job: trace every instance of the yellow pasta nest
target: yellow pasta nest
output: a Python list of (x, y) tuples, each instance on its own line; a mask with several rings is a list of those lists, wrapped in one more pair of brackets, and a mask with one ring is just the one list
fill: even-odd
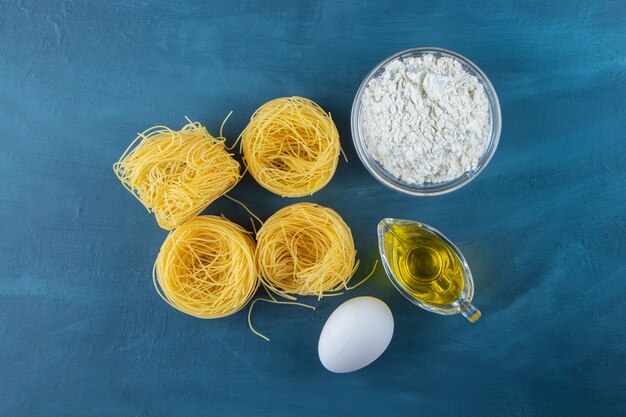
[(240, 165), (226, 149), (223, 137), (214, 138), (201, 123), (189, 122), (179, 132), (164, 126), (155, 126), (138, 135), (114, 166), (114, 171), (126, 189), (134, 195), (149, 211), (154, 213), (158, 224), (163, 228), (169, 230), (174, 229), (185, 221), (197, 215), (216, 199), (234, 187), (241, 178)]
[(314, 102), (303, 97), (287, 97), (273, 100), (260, 107), (254, 114), (241, 136), (241, 145), (245, 164), (250, 173), (260, 185), (272, 192), (285, 197), (298, 197), (312, 194), (325, 186), (334, 175), (341, 150), (338, 131), (330, 115)]
[(359, 263), (356, 259), (356, 250), (350, 229), (339, 215), (331, 209), (310, 203), (298, 203), (283, 208), (270, 217), (257, 232), (256, 260), (262, 283), (271, 291), (289, 299), (296, 299), (288, 294), (324, 296), (329, 295), (343, 289), (349, 289), (348, 282), (356, 271)]
[(252, 297), (259, 285), (259, 279), (255, 262), (255, 245), (250, 233), (238, 225), (222, 217), (212, 216), (199, 216), (184, 223), (168, 235), (161, 248), (154, 266), (153, 281), (159, 295), (174, 308), (193, 316), (206, 319), (220, 318), (233, 314), (245, 306)]

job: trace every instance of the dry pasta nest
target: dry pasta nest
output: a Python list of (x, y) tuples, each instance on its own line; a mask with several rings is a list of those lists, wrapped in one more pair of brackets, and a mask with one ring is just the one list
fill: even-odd
[(357, 270), (359, 263), (356, 259), (356, 250), (350, 229), (340, 216), (332, 209), (309, 203), (298, 203), (283, 208), (270, 217), (257, 232), (256, 260), (262, 282), (269, 290), (289, 299), (295, 299), (289, 294), (322, 296), (331, 295), (342, 289), (349, 289), (348, 282)]
[(228, 316), (242, 309), (253, 296), (259, 285), (259, 280), (255, 260), (255, 244), (251, 234), (240, 226), (222, 217), (214, 216), (200, 216), (184, 223), (168, 235), (161, 248), (154, 266), (153, 281), (159, 295), (171, 306), (185, 313), (199, 318), (210, 319)]
[(216, 199), (235, 186), (240, 179), (240, 165), (226, 149), (223, 136), (216, 138), (210, 135), (206, 128), (199, 123), (188, 123), (179, 132), (164, 126), (155, 126), (138, 135), (114, 166), (114, 171), (126, 189), (132, 193), (149, 211), (154, 213), (158, 224), (163, 228), (169, 230), (174, 229), (185, 221), (196, 216)]
[(247, 169), (259, 184), (270, 191), (285, 197), (298, 197), (312, 194), (325, 186), (334, 175), (341, 150), (338, 130), (330, 115), (314, 102), (303, 97), (288, 97), (275, 99), (261, 106), (254, 114), (241, 136), (241, 147)]

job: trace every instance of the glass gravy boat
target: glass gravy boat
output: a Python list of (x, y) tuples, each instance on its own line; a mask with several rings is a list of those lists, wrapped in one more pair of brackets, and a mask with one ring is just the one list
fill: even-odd
[(450, 315), (460, 313), (471, 322), (477, 321), (481, 316), (480, 311), (472, 304), (474, 285), (470, 269), (463, 255), (456, 246), (435, 228), (415, 221), (386, 218), (380, 221), (377, 228), (380, 254), (385, 271), (395, 288), (411, 302), (428, 311), (445, 315)]

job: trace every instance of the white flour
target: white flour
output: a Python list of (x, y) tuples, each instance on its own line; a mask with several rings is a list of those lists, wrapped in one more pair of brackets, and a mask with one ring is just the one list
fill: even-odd
[(490, 130), (489, 103), (484, 89), (476, 77), (466, 72), (457, 60), (443, 57), (437, 58), (432, 55), (393, 61), (387, 65), (384, 74), (371, 80), (364, 91), (362, 105), (362, 127), (366, 145), (369, 152), (390, 174), (408, 183), (419, 184), (452, 180), (475, 168), (488, 143)]

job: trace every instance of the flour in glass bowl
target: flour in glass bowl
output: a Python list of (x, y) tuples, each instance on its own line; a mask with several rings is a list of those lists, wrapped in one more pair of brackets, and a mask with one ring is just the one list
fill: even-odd
[(369, 82), (364, 91), (362, 101), (362, 129), (368, 153), (391, 175), (409, 184), (437, 183), (455, 179), (477, 168), (478, 163), (489, 143), (490, 125), (489, 102), (484, 89), (477, 78), (466, 71), (456, 59), (429, 55), (398, 59), (387, 64), (383, 73)]

